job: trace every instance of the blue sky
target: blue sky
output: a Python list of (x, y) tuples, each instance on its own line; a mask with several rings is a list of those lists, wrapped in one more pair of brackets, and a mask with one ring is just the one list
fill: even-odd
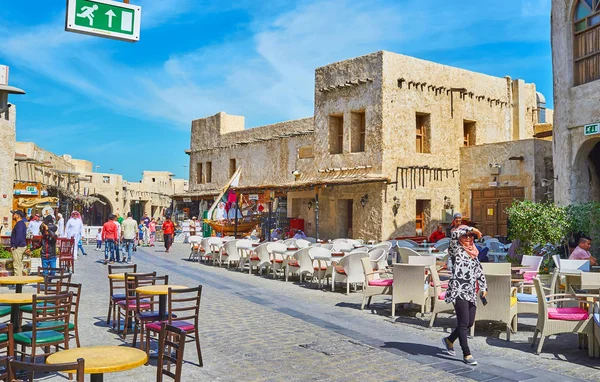
[(182, 150), (189, 148), (191, 120), (222, 112), (246, 116), (246, 128), (313, 115), (314, 69), (318, 66), (381, 50), (387, 50), (501, 77), (506, 75), (535, 83), (552, 108), (552, 85), (550, 35), (550, 0), (456, 1), (383, 0), (273, 1), (131, 0), (143, 7), (141, 41), (135, 44), (64, 32), (65, 2), (57, 0), (6, 1), (0, 12), (0, 64), (10, 64), (10, 83), (27, 91), (26, 96), (11, 96), (10, 100), (17, 105), (17, 140), (32, 141), (50, 151), (92, 161), (104, 172), (122, 173), (128, 181), (139, 181), (143, 170), (169, 170), (179, 177), (188, 177), (188, 157)]

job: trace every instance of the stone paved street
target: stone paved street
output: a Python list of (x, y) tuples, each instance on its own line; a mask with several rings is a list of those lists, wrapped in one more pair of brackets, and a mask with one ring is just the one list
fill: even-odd
[[(244, 273), (188, 262), (188, 245), (176, 244), (168, 255), (160, 248), (140, 248), (134, 256), (140, 271), (153, 271), (169, 275), (171, 284), (204, 285), (201, 308), (201, 340), (205, 365), (202, 369), (194, 365), (197, 360), (193, 343), (187, 344), (183, 372), (185, 381), (294, 381), (298, 380), (353, 381), (438, 380), (551, 381), (600, 380), (600, 362), (588, 358), (586, 351), (577, 349), (576, 336), (562, 336), (547, 341), (542, 356), (535, 356), (527, 343), (532, 333), (533, 318), (520, 320), (519, 331), (508, 344), (500, 326), (479, 325), (471, 349), (481, 365), (474, 368), (465, 366), (460, 359), (442, 354), (439, 346), (444, 330), (454, 323), (450, 315), (441, 315), (433, 329), (427, 329), (428, 317), (422, 318), (414, 311), (408, 311), (395, 321), (390, 318), (390, 304), (382, 298), (374, 298), (373, 311), (360, 311), (361, 292), (347, 296), (341, 292), (320, 291), (307, 283), (302, 285)], [(108, 285), (106, 267), (101, 264), (102, 254), (88, 247), (88, 256), (77, 261), (73, 281), (83, 283), (83, 296), (80, 315), (82, 345), (128, 345), (133, 337), (124, 342), (106, 327)], [(155, 379), (155, 359), (151, 364), (128, 372), (106, 375), (106, 380), (131, 381), (150, 381)], [(57, 375), (45, 380), (65, 380)]]

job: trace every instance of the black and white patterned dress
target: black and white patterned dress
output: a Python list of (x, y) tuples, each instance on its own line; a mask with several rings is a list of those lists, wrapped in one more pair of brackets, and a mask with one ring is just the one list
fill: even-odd
[(476, 304), (477, 300), (477, 284), (479, 284), (479, 291), (487, 290), (487, 285), (481, 264), (477, 258), (472, 258), (458, 242), (459, 237), (472, 231), (471, 227), (455, 229), (452, 233), (451, 241), (448, 250), (450, 259), (452, 263), (452, 272), (446, 293), (445, 300), (448, 303), (454, 303), (458, 298)]

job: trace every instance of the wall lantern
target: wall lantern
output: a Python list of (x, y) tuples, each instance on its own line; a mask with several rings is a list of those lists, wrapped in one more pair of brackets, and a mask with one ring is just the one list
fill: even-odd
[(361, 206), (364, 208), (368, 201), (368, 194), (366, 194), (361, 197), (360, 202)]
[(396, 216), (398, 212), (400, 205), (400, 199), (395, 196), (393, 197), (394, 203), (392, 207), (392, 211), (394, 216)]
[(313, 200), (309, 200), (308, 205), (308, 209), (310, 210), (313, 206)]

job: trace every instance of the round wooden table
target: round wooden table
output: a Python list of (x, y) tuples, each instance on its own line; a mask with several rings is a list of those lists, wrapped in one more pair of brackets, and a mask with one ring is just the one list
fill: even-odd
[(22, 289), (23, 285), (32, 283), (43, 282), (44, 278), (40, 276), (9, 276), (5, 277), (0, 277), (0, 285), (16, 285), (16, 293), (22, 293)]
[(162, 321), (166, 319), (166, 296), (167, 298), (169, 288), (172, 289), (186, 289), (189, 287), (177, 285), (150, 285), (136, 288), (136, 292), (141, 294), (150, 295), (159, 295), (159, 315), (158, 320)]
[(60, 351), (51, 355), (47, 358), (46, 363), (53, 364), (72, 362), (76, 362), (79, 358), (84, 358), (84, 373), (91, 374), (91, 382), (98, 382), (103, 381), (103, 374), (107, 373), (124, 371), (136, 368), (145, 364), (148, 360), (147, 354), (143, 351), (137, 348), (122, 346), (94, 346), (90, 347), (83, 347)]
[[(33, 298), (34, 293), (16, 293), (14, 294), (10, 293), (5, 294), (0, 294), (0, 303), (9, 304), (11, 305), (11, 322), (13, 326), (13, 331), (16, 333), (19, 329), (19, 306), (23, 304), (32, 304)], [(37, 295), (42, 295), (41, 293)]]

